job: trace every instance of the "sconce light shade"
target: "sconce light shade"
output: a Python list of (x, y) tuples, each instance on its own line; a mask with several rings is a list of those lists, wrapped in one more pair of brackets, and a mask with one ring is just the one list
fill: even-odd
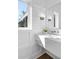
[(41, 13), (40, 16), (40, 20), (44, 20), (45, 18), (45, 14)]
[(40, 17), (40, 20), (44, 20), (44, 17)]
[(48, 21), (51, 21), (52, 19), (52, 17), (50, 15), (48, 18)]
[(51, 19), (48, 19), (48, 21), (51, 21)]

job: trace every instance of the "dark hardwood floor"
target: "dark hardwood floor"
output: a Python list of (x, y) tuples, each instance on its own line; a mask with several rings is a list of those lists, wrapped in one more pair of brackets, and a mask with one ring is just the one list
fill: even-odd
[(46, 53), (44, 54), (38, 58), (36, 59), (54, 59), (51, 57)]

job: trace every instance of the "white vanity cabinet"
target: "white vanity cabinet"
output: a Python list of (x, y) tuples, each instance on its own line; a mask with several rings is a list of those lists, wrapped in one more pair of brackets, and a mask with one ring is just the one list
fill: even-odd
[(61, 43), (60, 39), (56, 38), (46, 38), (45, 41), (45, 49), (47, 50), (59, 58), (61, 58)]
[(38, 37), (36, 40), (39, 45), (44, 48), (48, 51), (51, 52), (51, 53), (59, 58), (61, 58), (61, 41), (60, 36), (54, 35), (37, 35)]

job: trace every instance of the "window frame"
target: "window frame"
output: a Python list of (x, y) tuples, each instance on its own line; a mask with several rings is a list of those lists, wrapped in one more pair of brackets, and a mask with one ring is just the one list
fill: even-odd
[(18, 27), (19, 30), (32, 30), (32, 7), (28, 5), (26, 6), (28, 6), (27, 10), (27, 14), (26, 12), (25, 14), (21, 19), (21, 20), (25, 18), (27, 16), (28, 16), (27, 23), (27, 27)]

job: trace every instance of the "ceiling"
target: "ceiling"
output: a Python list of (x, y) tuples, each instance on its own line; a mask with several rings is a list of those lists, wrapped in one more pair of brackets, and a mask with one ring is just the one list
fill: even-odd
[(26, 2), (28, 2), (26, 3), (33, 1), (31, 0), (22, 0)]
[(26, 1), (28, 3), (32, 3), (32, 5), (35, 5), (40, 6), (45, 8), (49, 8), (54, 5), (62, 1), (60, 0), (23, 0)]

